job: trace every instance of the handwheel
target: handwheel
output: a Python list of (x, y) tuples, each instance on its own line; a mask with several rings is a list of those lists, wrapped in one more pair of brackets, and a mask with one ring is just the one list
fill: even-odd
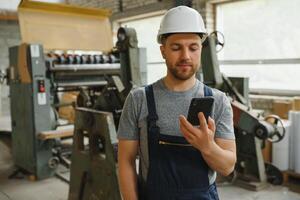
[(219, 31), (215, 31), (211, 33), (210, 36), (210, 37), (214, 37), (215, 39), (216, 47), (216, 51), (217, 53), (221, 51), (223, 48), (225, 44), (225, 38), (223, 34), (224, 33), (222, 33)]
[[(265, 120), (266, 121), (271, 124), (273, 125), (274, 131), (268, 138), (268, 142), (269, 141), (273, 143), (276, 143), (280, 141), (284, 138), (285, 134), (286, 131), (283, 123), (281, 119), (276, 115), (270, 115), (266, 117)], [(281, 130), (279, 128), (280, 126)]]

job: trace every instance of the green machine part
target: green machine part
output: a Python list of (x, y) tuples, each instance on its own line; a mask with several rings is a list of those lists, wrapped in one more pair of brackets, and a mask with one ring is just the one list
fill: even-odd
[(116, 168), (116, 156), (113, 146), (117, 144), (116, 130), (111, 112), (105, 112), (84, 108), (76, 108), (76, 115), (75, 130), (73, 138), (73, 143), (70, 186), (68, 200), (88, 200), (92, 199), (97, 200), (121, 200), (121, 197), (119, 189)]
[(22, 45), (9, 48), (10, 69), (9, 69), (10, 103), (11, 107), (12, 129), (12, 147), (14, 162), (17, 167), (30, 173), (36, 176), (37, 179), (47, 178), (45, 177), (53, 176), (54, 170), (48, 163), (52, 158), (52, 153), (51, 151), (54, 144), (54, 140), (47, 140), (43, 141), (38, 139), (38, 134), (43, 131), (47, 131), (52, 129), (51, 120), (51, 107), (49, 91), (50, 89), (50, 84), (46, 77), (46, 71), (43, 50), (41, 45), (32, 45), (22, 44)]
[[(197, 78), (201, 80), (210, 87), (217, 88), (229, 95), (232, 99), (231, 104), (233, 111), (234, 130), (236, 139), (237, 161), (233, 178), (233, 182), (245, 188), (253, 190), (259, 190), (267, 186), (267, 182), (274, 184), (280, 184), (282, 181), (282, 176), (275, 166), (264, 163), (261, 149), (265, 140), (269, 140), (278, 141), (283, 138), (284, 134), (279, 133), (277, 127), (276, 129), (278, 119), (276, 118), (275, 124), (270, 123), (260, 116), (258, 112), (254, 111), (251, 107), (251, 102), (249, 96), (249, 78), (245, 77), (227, 77), (220, 71), (216, 48), (218, 44), (222, 46), (225, 44), (218, 40), (218, 32), (214, 32), (209, 35), (203, 43), (202, 58), (201, 56), (202, 71), (203, 79), (200, 72), (197, 74)], [(280, 135), (277, 140), (273, 140), (273, 135)]]
[[(203, 82), (209, 86), (212, 87), (216, 88), (220, 88), (223, 84), (223, 80), (222, 75), (219, 68), (219, 64), (217, 56), (216, 45), (215, 37), (209, 36), (208, 36), (204, 42), (203, 44), (203, 48), (201, 56), (201, 67), (203, 75)], [(198, 78), (201, 80), (199, 77)]]

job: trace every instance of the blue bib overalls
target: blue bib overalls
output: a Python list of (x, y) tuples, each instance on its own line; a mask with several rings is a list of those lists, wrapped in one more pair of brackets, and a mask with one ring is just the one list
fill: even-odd
[[(148, 139), (149, 167), (146, 183), (139, 183), (143, 185), (139, 189), (139, 200), (219, 200), (215, 184), (209, 185), (208, 172), (208, 166), (204, 160), (200, 152), (189, 144), (184, 137), (165, 135), (160, 133), (160, 128), (155, 124), (158, 119), (152, 85), (145, 87), (148, 110), (147, 126), (148, 125)], [(212, 91), (210, 87), (204, 86), (204, 92), (205, 96), (212, 96)]]

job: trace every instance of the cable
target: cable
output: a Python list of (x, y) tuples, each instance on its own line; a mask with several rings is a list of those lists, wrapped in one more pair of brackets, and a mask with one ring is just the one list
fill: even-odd
[(1, 193), (5, 196), (10, 200), (12, 200), (5, 192), (1, 191), (0, 192)]

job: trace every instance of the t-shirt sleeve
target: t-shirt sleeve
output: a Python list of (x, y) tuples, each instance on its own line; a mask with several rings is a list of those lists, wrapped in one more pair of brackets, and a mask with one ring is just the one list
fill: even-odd
[(128, 95), (124, 104), (122, 113), (120, 119), (117, 134), (118, 139), (137, 140), (138, 140), (138, 127), (137, 120), (138, 122), (137, 115), (137, 111), (136, 113), (137, 107), (136, 109), (137, 104), (136, 103), (132, 92), (131, 91)]
[(233, 123), (233, 114), (231, 104), (229, 100), (225, 94), (223, 92), (222, 95), (222, 100), (219, 102), (221, 103), (220, 108), (220, 113), (219, 118), (216, 122), (216, 131), (215, 136), (216, 138), (231, 139), (235, 139)]

